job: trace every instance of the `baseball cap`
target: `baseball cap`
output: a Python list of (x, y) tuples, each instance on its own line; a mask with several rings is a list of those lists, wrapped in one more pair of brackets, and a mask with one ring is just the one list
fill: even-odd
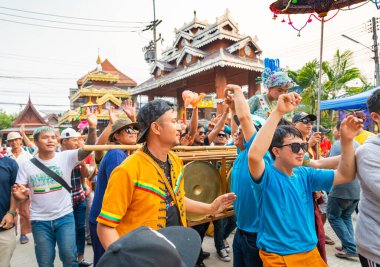
[(60, 139), (64, 139), (75, 138), (82, 136), (81, 135), (80, 133), (71, 128), (67, 128), (61, 132)]
[(306, 113), (307, 112), (300, 112), (302, 113), (297, 113), (293, 116), (292, 121), (294, 123), (306, 118), (307, 118), (311, 121), (314, 121), (318, 118), (315, 115)]
[(109, 137), (109, 141), (114, 142), (114, 134), (119, 131), (126, 127), (130, 126), (138, 128), (138, 124), (137, 122), (133, 122), (128, 118), (126, 119), (120, 119), (115, 122), (112, 126), (112, 128), (111, 133)]
[(178, 226), (173, 226), (164, 228), (157, 231), (151, 229), (144, 226), (132, 231), (122, 237), (111, 245), (99, 261), (97, 267), (119, 266), (130, 267), (163, 267), (194, 267), (200, 251), (201, 245), (201, 241), (199, 236), (195, 229)]
[(7, 136), (6, 142), (7, 141), (8, 141), (16, 139), (22, 139), (22, 136), (17, 132), (10, 132)]
[(152, 101), (151, 101), (144, 105), (139, 111), (137, 115), (137, 122), (139, 123), (141, 131), (139, 136), (138, 139), (137, 143), (141, 143), (146, 141), (146, 137), (149, 130), (151, 124), (154, 122), (166, 112), (170, 110), (174, 110), (176, 106), (172, 103), (168, 101), (161, 99), (157, 99)]

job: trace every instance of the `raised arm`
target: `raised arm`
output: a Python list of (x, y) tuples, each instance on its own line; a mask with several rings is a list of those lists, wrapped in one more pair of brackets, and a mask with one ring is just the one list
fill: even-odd
[(33, 146), (33, 144), (30, 140), (25, 133), (25, 129), (24, 124), (21, 124), (20, 128), (20, 132), (22, 136), (24, 142), (27, 147), (29, 148)]
[[(97, 116), (93, 111), (92, 113), (88, 107), (86, 113), (87, 116), (87, 120), (89, 125), (89, 129), (88, 136), (86, 141), (86, 145), (94, 145), (96, 141), (97, 137), (96, 134), (97, 120)], [(81, 161), (85, 159), (92, 151), (86, 151), (82, 148), (78, 149), (78, 160)]]
[(341, 142), (341, 159), (339, 163), (338, 168), (335, 172), (334, 179), (334, 185), (336, 185), (348, 183), (354, 180), (356, 172), (356, 168), (355, 153), (353, 141), (354, 137), (359, 134), (362, 129), (363, 125), (363, 121), (351, 115), (342, 121), (340, 128)]
[[(105, 145), (108, 141), (109, 135), (111, 134), (112, 130), (112, 126), (117, 119), (118, 119), (118, 115), (114, 112), (114, 108), (112, 105), (109, 110), (109, 122), (99, 137), (96, 143), (96, 145)], [(97, 163), (100, 162), (103, 157), (104, 153), (104, 151), (98, 150), (100, 151), (95, 151), (95, 160)]]
[(225, 122), (227, 118), (229, 112), (229, 108), (227, 105), (227, 107), (223, 113), (220, 119), (216, 124), (214, 128), (208, 135), (209, 143), (211, 144), (217, 136), (220, 131), (224, 129)]
[(245, 141), (248, 142), (256, 131), (254, 126), (252, 122), (249, 108), (248, 104), (245, 98), (240, 86), (234, 85), (227, 85), (225, 92), (226, 98), (230, 98), (232, 93), (234, 95), (233, 96), (235, 112), (238, 117), (243, 133)]
[(249, 168), (251, 175), (256, 181), (259, 181), (265, 169), (265, 164), (263, 158), (265, 154), (268, 150), (272, 141), (273, 136), (279, 122), (283, 115), (290, 112), (296, 108), (300, 102), (301, 98), (298, 94), (293, 92), (288, 94), (281, 95), (278, 100), (277, 105), (273, 110), (270, 115), (268, 119), (264, 125), (259, 131), (248, 152)]
[(339, 156), (335, 156), (326, 158), (321, 158), (317, 160), (310, 160), (308, 166), (311, 167), (318, 169), (337, 169), (341, 158), (340, 154)]
[(136, 113), (136, 109), (132, 100), (131, 99), (127, 99), (126, 101), (125, 99), (124, 106), (123, 104), (122, 108), (124, 112), (129, 118), (132, 122), (136, 122), (136, 117), (137, 117)]
[(189, 131), (188, 133), (190, 137), (194, 138), (195, 135), (197, 131), (198, 121), (198, 107), (193, 107), (192, 115), (189, 124)]

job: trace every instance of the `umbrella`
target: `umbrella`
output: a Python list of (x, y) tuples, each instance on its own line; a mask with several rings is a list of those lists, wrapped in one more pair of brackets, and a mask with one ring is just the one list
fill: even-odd
[[(317, 116), (317, 130), (319, 130), (320, 124), (320, 104), (321, 92), (322, 70), (323, 48), (323, 40), (325, 18), (330, 10), (337, 10), (364, 2), (368, 3), (370, 0), (278, 0), (270, 5), (270, 10), (275, 14), (275, 18), (279, 14), (300, 14), (317, 13), (317, 14), (321, 21), (321, 28), (320, 51), (319, 78), (318, 85)], [(308, 21), (309, 23), (310, 16)]]

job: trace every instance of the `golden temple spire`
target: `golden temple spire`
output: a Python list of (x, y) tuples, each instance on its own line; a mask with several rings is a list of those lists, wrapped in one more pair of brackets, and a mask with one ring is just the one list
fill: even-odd
[(98, 66), (97, 69), (98, 71), (102, 71), (102, 67), (101, 64), (102, 62), (100, 57), (99, 48), (98, 50), (98, 56), (96, 62)]

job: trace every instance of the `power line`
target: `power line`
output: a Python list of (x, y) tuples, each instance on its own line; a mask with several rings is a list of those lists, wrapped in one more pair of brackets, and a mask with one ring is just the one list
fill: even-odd
[[(33, 103), (34, 106), (56, 106), (69, 107), (69, 105), (57, 104), (39, 104)], [(26, 105), (26, 103), (22, 103), (10, 102), (0, 102), (0, 104), (9, 105)]]
[(10, 10), (27, 13), (43, 15), (48, 16), (58, 17), (63, 18), (67, 18), (81, 20), (94, 21), (98, 21), (113, 23), (124, 23), (129, 24), (127, 23), (145, 24), (150, 22), (136, 21), (122, 21), (112, 20), (96, 19), (88, 18), (76, 17), (68, 16), (53, 14), (38, 12), (29, 11), (25, 10), (11, 8), (0, 6), (1, 9), (5, 9)]
[(95, 32), (105, 32), (112, 33), (110, 32), (116, 33), (120, 33), (125, 32), (123, 33), (130, 32), (134, 32), (136, 33), (140, 31), (132, 30), (128, 31), (118, 30), (96, 30), (86, 29), (70, 28), (64, 27), (50, 26), (37, 24), (29, 23), (22, 22), (4, 19), (1, 18), (0, 21), (4, 21), (13, 23), (26, 25), (31, 26), (35, 26), (40, 27), (57, 29), (68, 30), (78, 31)]
[(31, 79), (36, 80), (34, 79), (41, 80), (71, 80), (74, 78), (70, 78), (54, 77), (40, 77), (24, 76), (12, 76), (0, 75), (0, 78), (11, 79)]
[(114, 25), (116, 26), (110, 25), (106, 25), (92, 24), (80, 23), (68, 22), (52, 20), (36, 18), (29, 17), (16, 15), (4, 13), (0, 12), (0, 15), (4, 15), (13, 17), (22, 18), (33, 20), (49, 22), (65, 24), (80, 26), (99, 27), (117, 28), (121, 28), (125, 29), (130, 28), (142, 29), (144, 26), (145, 25), (137, 26), (124, 26)]

